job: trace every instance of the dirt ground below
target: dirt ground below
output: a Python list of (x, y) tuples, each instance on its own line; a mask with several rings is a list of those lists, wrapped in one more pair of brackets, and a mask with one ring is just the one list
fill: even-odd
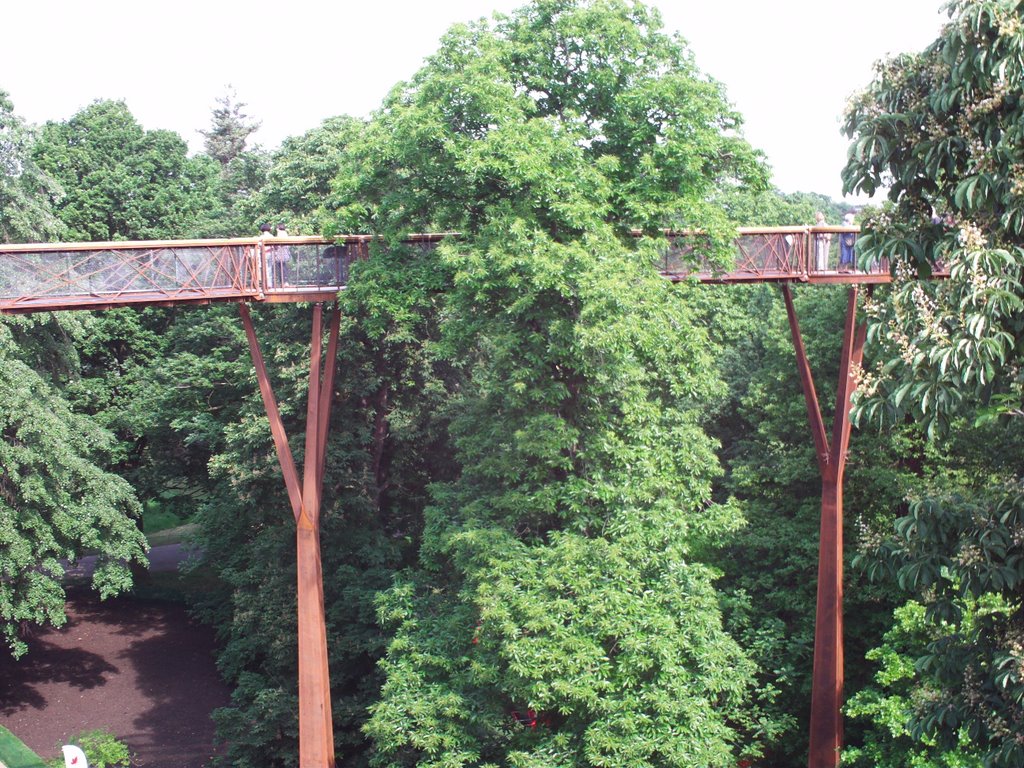
[(213, 656), (214, 639), (212, 630), (193, 621), (181, 605), (124, 598), (101, 601), (91, 592), (70, 593), (67, 624), (63, 628), (42, 630), (29, 642), (30, 652), (17, 662), (0, 650), (0, 722), (46, 760), (59, 755), (59, 745), (84, 730), (103, 729), (127, 743), (133, 755), (132, 768), (202, 768), (214, 753), (214, 728), (209, 716), (212, 710), (229, 703), (229, 691), (216, 672)]

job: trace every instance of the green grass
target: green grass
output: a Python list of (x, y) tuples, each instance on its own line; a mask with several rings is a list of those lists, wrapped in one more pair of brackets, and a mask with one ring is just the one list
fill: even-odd
[(164, 507), (159, 499), (149, 499), (143, 503), (143, 526), (147, 535), (179, 527), (189, 521), (176, 513)]
[(46, 768), (45, 763), (11, 732), (0, 725), (0, 763), (10, 768)]

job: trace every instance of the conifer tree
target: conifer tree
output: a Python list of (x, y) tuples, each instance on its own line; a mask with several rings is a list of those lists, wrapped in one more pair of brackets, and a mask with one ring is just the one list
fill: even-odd
[(259, 128), (261, 123), (253, 120), (243, 111), (247, 104), (237, 100), (237, 92), (229, 85), (227, 92), (215, 100), (218, 106), (213, 109), (211, 119), (211, 127), (207, 130), (199, 130), (200, 134), (204, 136), (204, 146), (206, 154), (219, 162), (223, 175), (227, 175), (229, 165), (246, 150), (249, 136)]

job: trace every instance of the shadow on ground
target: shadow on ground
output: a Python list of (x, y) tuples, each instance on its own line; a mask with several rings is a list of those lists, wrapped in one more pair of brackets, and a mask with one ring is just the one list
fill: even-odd
[(119, 598), (101, 602), (89, 592), (72, 592), (68, 605), (69, 622), (62, 628), (41, 631), (30, 643), (30, 652), (18, 662), (0, 652), (0, 722), (45, 759), (58, 755), (59, 745), (83, 730), (100, 729), (113, 733), (129, 745), (138, 768), (201, 768), (213, 753), (214, 730), (208, 714), (229, 702), (229, 692), (218, 676), (213, 661), (214, 638), (212, 630), (194, 622), (180, 604)]

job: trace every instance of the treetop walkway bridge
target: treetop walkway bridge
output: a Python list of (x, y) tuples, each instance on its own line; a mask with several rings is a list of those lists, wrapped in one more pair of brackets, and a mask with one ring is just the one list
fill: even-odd
[[(335, 763), (319, 537), (319, 520), (327, 438), (333, 396), (340, 316), (336, 308), (330, 315), (326, 352), (323, 348), (323, 305), (333, 303), (347, 284), (352, 263), (367, 258), (373, 238), (362, 234), (334, 238), (296, 237), (207, 240), (0, 245), (0, 313), (11, 313), (238, 302), (296, 525), (299, 686), (299, 764), (305, 768), (333, 768)], [(779, 283), (783, 292), (822, 485), (821, 518), (809, 741), (809, 768), (836, 768), (842, 743), (843, 627), (843, 479), (850, 434), (851, 399), (862, 358), (867, 326), (857, 320), (858, 287), (891, 282), (888, 263), (860, 264), (855, 257), (856, 227), (779, 227), (738, 229), (733, 265), (727, 270), (710, 269), (701, 257), (701, 235), (674, 232), (657, 268), (668, 280), (710, 283)], [(294, 459), (247, 306), (259, 302), (312, 302), (313, 313), (304, 461), (301, 474)], [(789, 287), (795, 283), (848, 284), (848, 299), (833, 424), (827, 433)], [(427, 250), (452, 234), (410, 235), (406, 245)], [(932, 277), (947, 276), (941, 268)]]
[[(331, 239), (299, 237), (35, 244), (0, 244), (0, 312), (11, 313), (218, 302), (330, 302), (347, 283), (351, 262), (367, 258), (372, 237), (364, 235), (349, 235)], [(657, 269), (671, 280), (693, 279), (711, 283), (792, 282), (869, 284), (889, 282), (888, 264), (874, 264), (858, 270), (855, 263), (843, 262), (844, 239), (848, 240), (851, 258), (858, 227), (740, 228), (735, 243), (735, 265), (727, 271), (714, 271), (700, 267), (699, 236), (683, 234), (669, 235), (671, 243)], [(407, 244), (429, 250), (449, 234), (410, 235)]]

